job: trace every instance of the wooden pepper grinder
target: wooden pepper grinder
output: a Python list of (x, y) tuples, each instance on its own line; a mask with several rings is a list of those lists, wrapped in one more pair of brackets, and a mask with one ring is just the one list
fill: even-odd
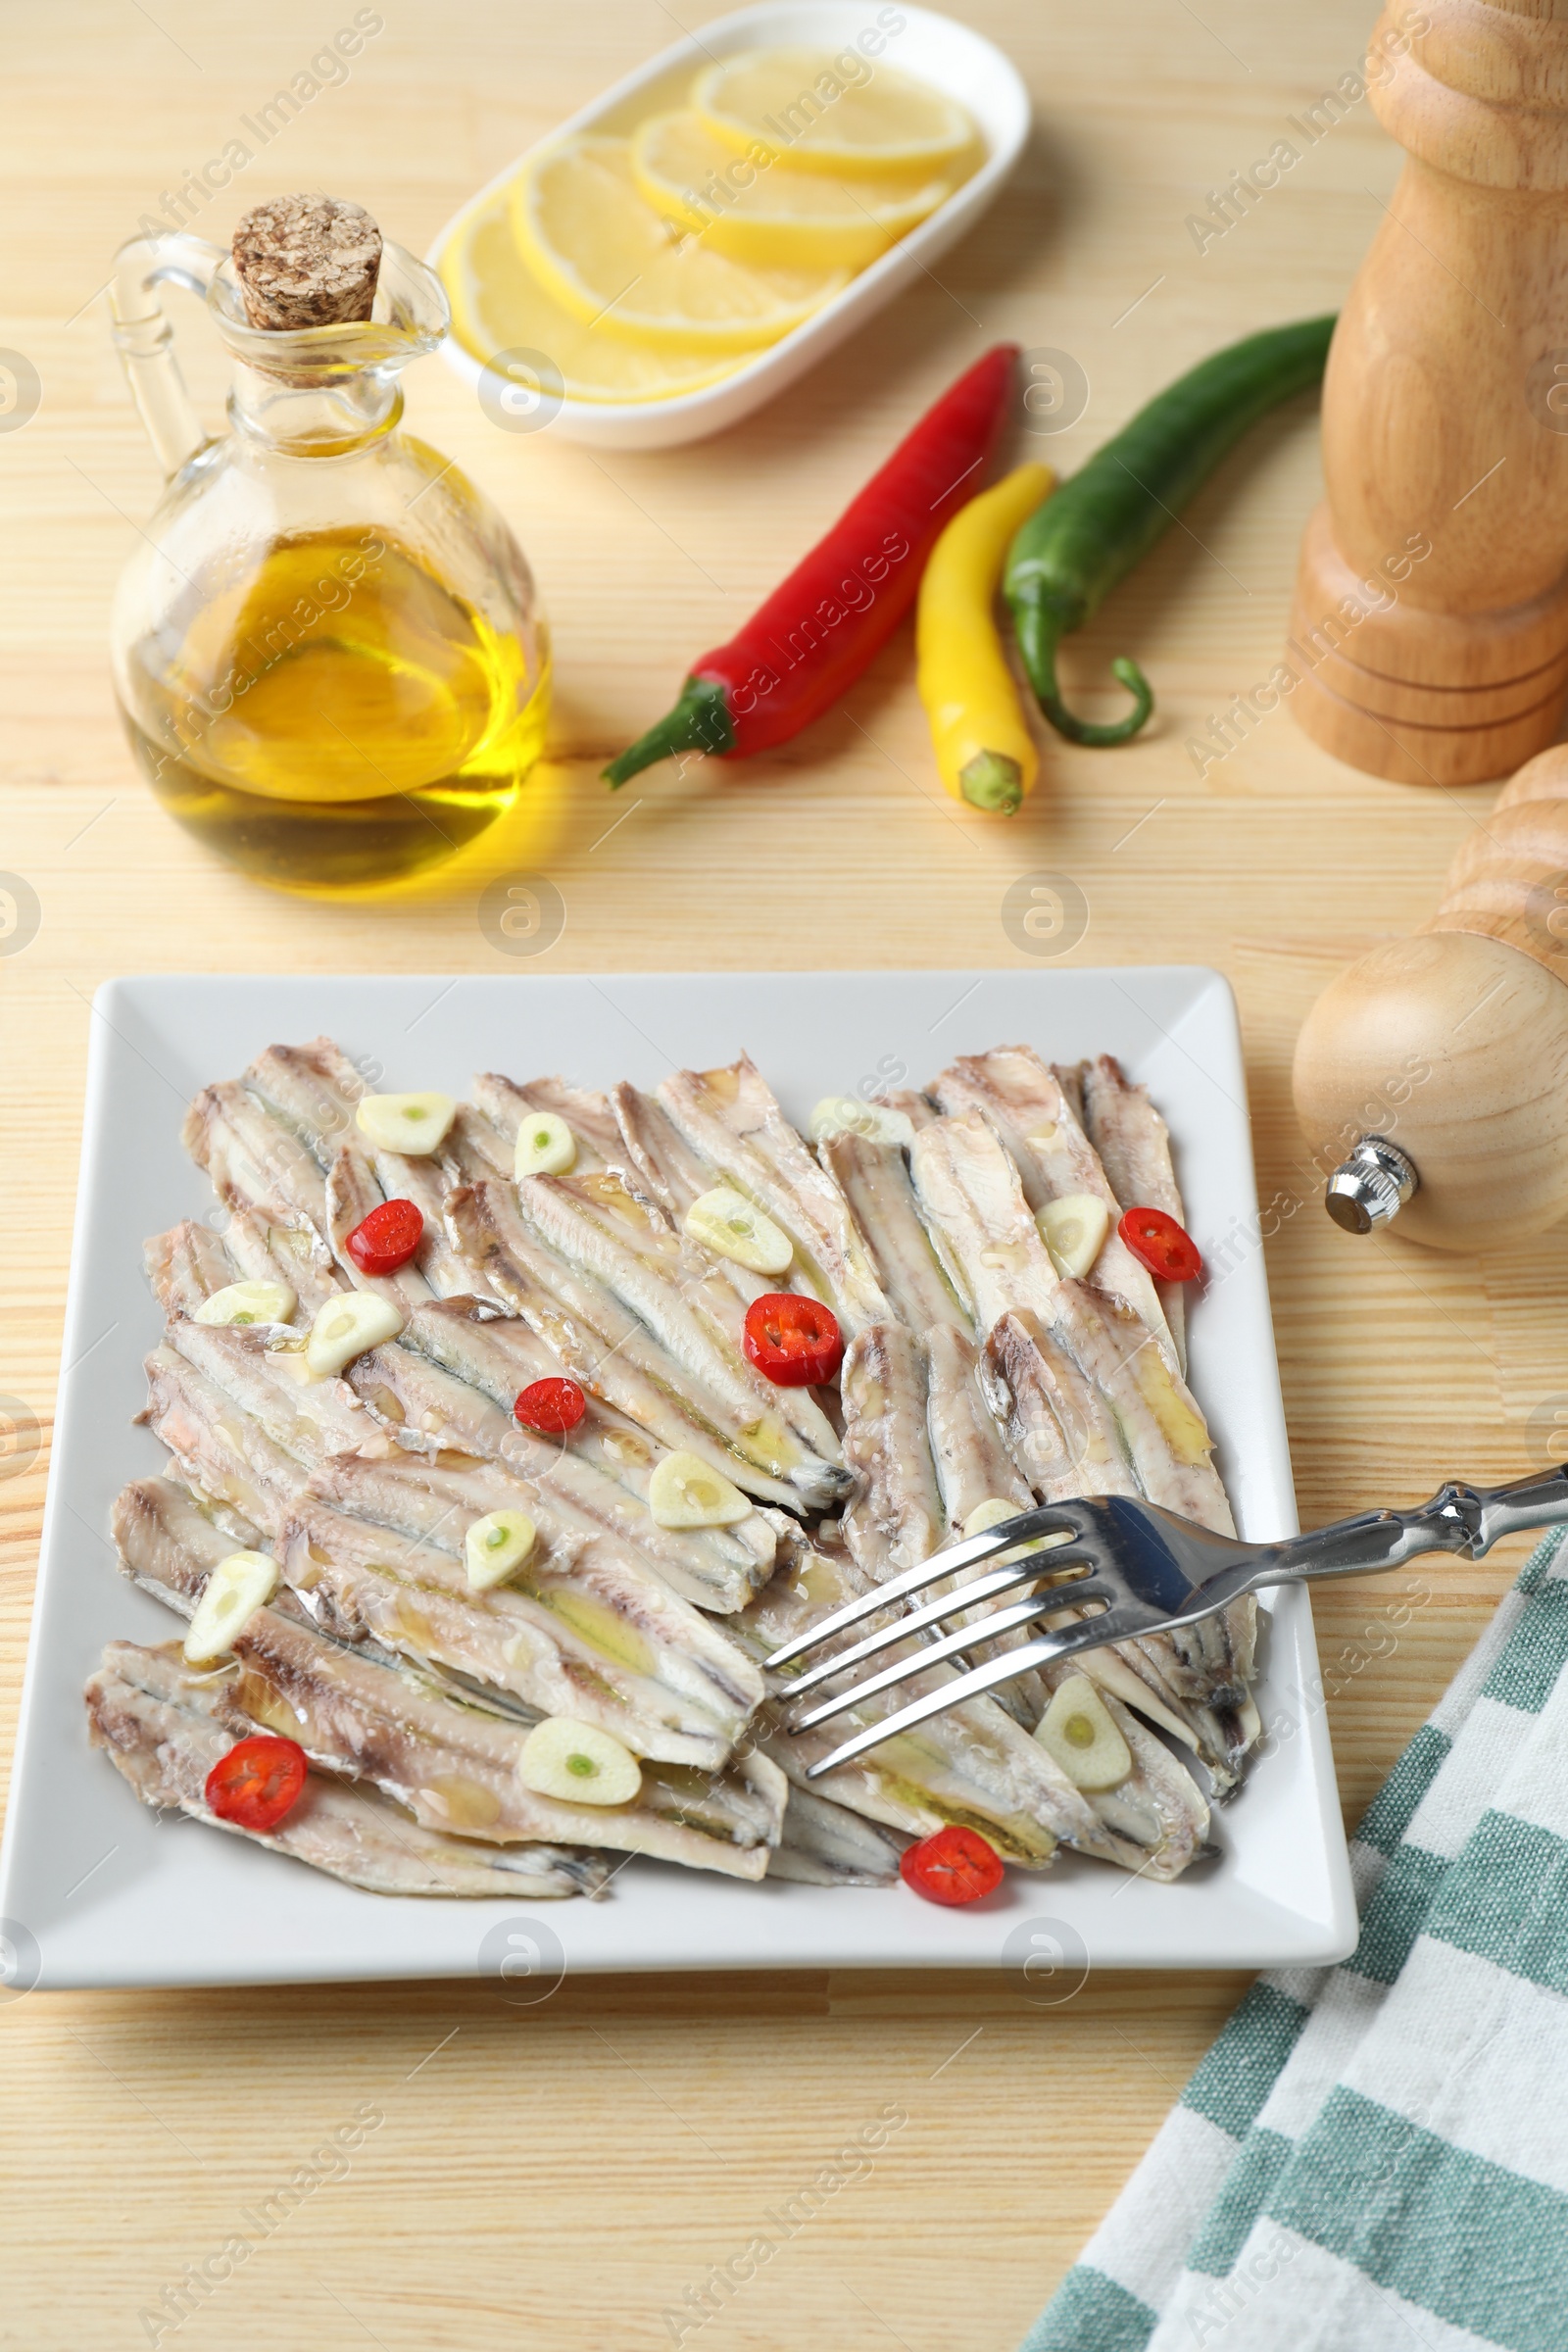
[(1538, 1232), (1568, 1211), (1568, 744), (1541, 754), (1518, 772), (1455, 858), (1439, 911), (1416, 937), (1380, 946), (1335, 979), (1309, 1014), (1298, 1044), (1293, 1080), (1298, 1116), (1323, 1166), (1346, 1154), (1328, 1179), (1325, 1205), (1338, 1224), (1362, 1234), (1397, 1215), (1410, 1238), (1444, 1249), (1481, 1249)]
[(1449, 785), (1501, 776), (1554, 739), (1568, 684), (1568, 24), (1560, 0), (1428, 0), (1418, 15), (1391, 0), (1368, 53), (1370, 103), (1409, 158), (1342, 314), (1327, 366), (1321, 417), (1327, 499), (1308, 524), (1300, 553), (1289, 657), (1301, 682), (1291, 703), (1304, 730), (1345, 761), (1393, 780)]

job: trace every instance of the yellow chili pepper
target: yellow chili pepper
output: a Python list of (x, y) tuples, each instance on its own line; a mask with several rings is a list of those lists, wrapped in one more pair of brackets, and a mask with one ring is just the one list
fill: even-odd
[(929, 558), (920, 587), (916, 627), (918, 689), (927, 713), (942, 783), (953, 797), (984, 810), (1013, 814), (1036, 780), (1038, 757), (993, 613), (1003, 566), (1014, 533), (1055, 486), (1053, 468), (1030, 462), (973, 499), (947, 524)]

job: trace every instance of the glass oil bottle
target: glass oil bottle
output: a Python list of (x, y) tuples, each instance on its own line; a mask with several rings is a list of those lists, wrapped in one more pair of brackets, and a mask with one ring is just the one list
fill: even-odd
[[(244, 872), (284, 888), (328, 895), (370, 893), (423, 872), (466, 848), (512, 806), (543, 746), (550, 697), (548, 636), (524, 556), (505, 522), (454, 465), (401, 430), (403, 368), (440, 343), (449, 319), (435, 275), (398, 246), (385, 245), (370, 318), (284, 331), (251, 325), (232, 259), (205, 241), (179, 233), (122, 248), (113, 285), (116, 341), (169, 485), (120, 581), (112, 625), (114, 683), (133, 750), (157, 799), (188, 831)], [(200, 294), (235, 365), (226, 436), (205, 437), (179, 376), (156, 289), (170, 279)]]

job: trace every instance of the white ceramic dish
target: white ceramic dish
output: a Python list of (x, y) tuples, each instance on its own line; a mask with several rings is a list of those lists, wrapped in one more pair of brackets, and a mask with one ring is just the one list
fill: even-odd
[[(1235, 1004), (1221, 976), (1197, 967), (1103, 970), (658, 977), (142, 978), (110, 983), (96, 998), (56, 1445), (0, 1888), (0, 1977), (72, 1987), (472, 1975), (511, 1953), (511, 1997), (534, 1997), (523, 1966), (592, 1971), (777, 1967), (1009, 1965), (1033, 1952), (1036, 1993), (1057, 1998), (1080, 1954), (1096, 1966), (1239, 1967), (1333, 1961), (1352, 1947), (1355, 1918), (1326, 1729), (1312, 1700), (1316, 1656), (1305, 1591), (1274, 1596), (1259, 1702), (1275, 1734), (1236, 1803), (1215, 1818), (1224, 1859), (1168, 1887), (1071, 1857), (1040, 1876), (1011, 1873), (998, 1894), (963, 1912), (941, 1911), (904, 1890), (745, 1885), (640, 1859), (619, 1872), (609, 1900), (532, 1904), (387, 1899), (350, 1888), (238, 1839), (144, 1809), (86, 1738), (80, 1687), (109, 1639), (168, 1640), (175, 1620), (120, 1575), (105, 1530), (119, 1486), (161, 1467), (161, 1448), (130, 1420), (143, 1398), (141, 1360), (160, 1328), (139, 1265), (143, 1237), (211, 1207), (211, 1193), (177, 1141), (184, 1104), (203, 1082), (236, 1072), (264, 1045), (326, 1032), (384, 1065), (387, 1084), (464, 1090), (475, 1068), (653, 1083), (671, 1066), (718, 1064), (748, 1047), (797, 1119), (824, 1093), (926, 1078), (956, 1054), (1025, 1038), (1057, 1059), (1110, 1050), (1151, 1086), (1173, 1130), (1195, 1236), (1208, 1250), (1257, 1225)], [(1192, 1314), (1193, 1383), (1209, 1415), (1243, 1533), (1277, 1538), (1297, 1526), (1261, 1252), (1242, 1245), (1236, 1269), (1210, 1287)]]
[[(662, 401), (601, 404), (564, 399), (544, 429), (596, 447), (654, 450), (699, 439), (725, 428), (786, 389), (922, 273), (965, 232), (991, 204), (1021, 154), (1032, 122), (1029, 95), (1014, 66), (991, 41), (948, 17), (902, 3), (890, 13), (904, 21), (882, 52), (887, 62), (940, 88), (968, 108), (983, 134), (988, 156), (978, 171), (934, 214), (858, 276), (818, 313), (722, 381)], [(680, 70), (693, 74), (706, 64), (760, 47), (796, 46), (842, 50), (878, 25), (878, 0), (765, 0), (711, 23), (656, 56), (550, 133), (550, 141), (580, 131), (621, 132), (645, 112), (644, 93)], [(425, 257), (435, 267), (456, 225), (512, 178), (523, 159), (511, 163), (445, 225)], [(449, 334), (442, 354), (466, 382), (477, 389), (482, 366)]]

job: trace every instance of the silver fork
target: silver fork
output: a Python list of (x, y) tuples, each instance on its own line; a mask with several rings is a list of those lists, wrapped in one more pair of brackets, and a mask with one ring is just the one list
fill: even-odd
[(1248, 1544), (1217, 1534), (1148, 1502), (1121, 1497), (1072, 1499), (1040, 1505), (944, 1549), (839, 1610), (773, 1652), (765, 1666), (776, 1672), (846, 1630), (935, 1584), (1024, 1544), (1033, 1546), (1025, 1555), (972, 1579), (815, 1663), (787, 1684), (790, 1700), (999, 1593), (1052, 1578), (1053, 1585), (932, 1640), (791, 1721), (803, 1733), (998, 1636), (1068, 1608), (1093, 1607), (1094, 1616), (1008, 1648), (861, 1731), (807, 1770), (812, 1779), (923, 1720), (1039, 1666), (1120, 1641), (1187, 1626), (1262, 1588), (1391, 1569), (1424, 1552), (1443, 1549), (1477, 1559), (1503, 1536), (1568, 1519), (1568, 1465), (1492, 1491), (1450, 1482), (1419, 1509), (1365, 1512), (1309, 1533), (1270, 1544)]

